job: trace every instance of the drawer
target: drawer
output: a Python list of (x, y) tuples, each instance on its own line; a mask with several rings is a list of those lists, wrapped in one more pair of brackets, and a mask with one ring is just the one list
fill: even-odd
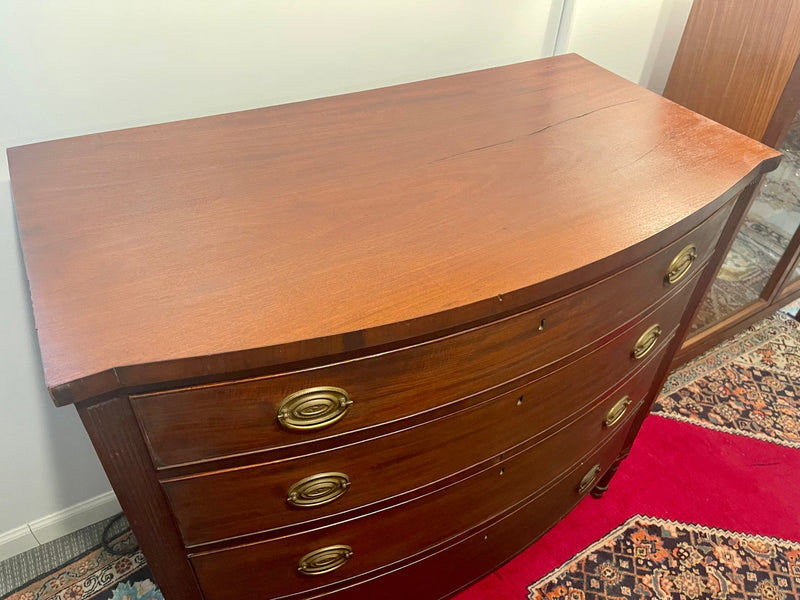
[[(542, 491), (540, 484), (532, 482), (547, 459), (533, 448), (492, 466), (479, 473), (439, 491), (389, 509), (346, 522), (305, 533), (213, 552), (192, 555), (190, 558), (207, 600), (238, 600), (258, 589), (263, 598), (274, 598), (340, 583), (420, 554), (480, 526)], [(633, 418), (629, 418), (605, 444), (575, 464), (557, 487), (561, 505), (565, 511), (586, 494), (619, 454)], [(318, 574), (302, 574), (299, 567), (305, 557), (309, 570), (319, 563), (331, 570)], [(556, 522), (560, 514), (545, 515), (550, 526)]]
[[(162, 481), (185, 543), (189, 546), (319, 519), (409, 493), (468, 469), (477, 470), (479, 464), (502, 453), (510, 454), (521, 450), (515, 446), (541, 441), (538, 452), (549, 457), (530, 481), (543, 484), (562, 471), (588, 449), (598, 444), (614, 425), (604, 425), (605, 418), (624, 396), (629, 398), (624, 410), (629, 413), (649, 392), (666, 344), (630, 377), (617, 385), (634, 366), (629, 354), (642, 328), (635, 328), (587, 356), (543, 378), (491, 400), (425, 424), (341, 448), (282, 461)], [(643, 321), (664, 322), (674, 317), (670, 313), (682, 311), (683, 293)], [(291, 506), (286, 499), (293, 488), (298, 498)]]
[[(583, 353), (679, 285), (667, 283), (665, 274), (685, 268), (692, 274), (709, 256), (730, 208), (730, 203), (689, 234), (654, 255), (616, 275), (556, 301), (498, 321), (424, 343), (358, 359), (262, 378), (130, 397), (155, 464), (162, 467), (275, 448), (282, 448), (353, 432), (422, 413), (483, 391), (492, 396), (491, 388), (529, 374), (579, 351)], [(697, 248), (693, 253), (685, 250), (690, 246)]]
[[(331, 592), (323, 589), (307, 594), (288, 596), (294, 598), (329, 600), (352, 600), (357, 597), (372, 600), (407, 600), (411, 598), (447, 598), (496, 570), (538, 539), (578, 504), (580, 496), (575, 493), (576, 483), (584, 473), (585, 465), (576, 468), (534, 499), (493, 520), (484, 527), (459, 537), (412, 562), (337, 586)], [(471, 581), (464, 578), (466, 567), (472, 577)], [(588, 459), (585, 464), (593, 464), (594, 459)], [(206, 600), (218, 600), (209, 595)]]

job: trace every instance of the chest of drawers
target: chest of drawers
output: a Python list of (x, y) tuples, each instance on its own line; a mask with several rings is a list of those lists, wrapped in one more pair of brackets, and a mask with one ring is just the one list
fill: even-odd
[(343, 96), (10, 149), (12, 184), (47, 384), (56, 404), (75, 404), (167, 600), (266, 598), (437, 598), (450, 596), (531, 544), (589, 492), (599, 497), (631, 445), (743, 210), (741, 191), (778, 163), (778, 153), (571, 55)]

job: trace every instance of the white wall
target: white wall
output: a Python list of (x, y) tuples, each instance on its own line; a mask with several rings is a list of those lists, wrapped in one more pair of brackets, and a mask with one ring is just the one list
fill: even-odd
[(663, 91), (693, 0), (565, 0), (564, 17), (558, 37), (556, 54), (575, 52), (628, 79), (659, 93)]
[[(441, 2), (417, 0), (109, 0), (0, 0), (0, 148), (74, 135), (244, 109), (376, 87), (547, 56), (554, 52), (577, 52), (615, 72), (659, 92), (663, 89), (692, 0), (448, 0)], [(45, 392), (16, 231), (4, 151), (0, 163), (0, 458), (0, 534), (108, 491), (109, 486), (73, 409), (54, 409)]]
[(16, 527), (107, 491), (110, 487), (73, 408), (58, 411), (51, 403), (44, 386), (25, 276), (21, 262), (8, 180), (0, 181), (0, 483), (0, 534)]
[[(244, 109), (398, 83), (542, 57), (553, 53), (561, 0), (294, 0), (0, 0), (0, 148), (61, 137)], [(73, 409), (54, 409), (44, 389), (9, 190), (5, 152), (0, 160), (0, 452), (0, 534), (110, 489)]]

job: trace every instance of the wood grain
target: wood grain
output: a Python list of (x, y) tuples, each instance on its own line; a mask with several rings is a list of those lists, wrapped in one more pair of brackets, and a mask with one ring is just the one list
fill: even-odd
[(84, 404), (78, 405), (78, 412), (114, 489), (131, 527), (164, 596), (170, 600), (203, 600), (196, 578), (186, 557), (182, 542), (163, 492), (157, 480), (127, 398), (116, 398), (92, 405)]
[(219, 376), (404, 341), (503, 314), (602, 277), (659, 248), (705, 218), (758, 173), (775, 167), (778, 153), (571, 55), (332, 98), (14, 148), (8, 151), (14, 196), (47, 384), (61, 404), (139, 386)]
[[(800, 0), (697, 0), (694, 4), (664, 95), (694, 110), (776, 148), (781, 145), (793, 119), (800, 108)], [(779, 308), (786, 297), (784, 286), (800, 254), (800, 235), (795, 235), (773, 271), (758, 300), (720, 322), (690, 336), (676, 356), (672, 366), (679, 366)]]
[[(551, 469), (541, 467), (537, 446), (498, 462), (481, 472), (445, 488), (392, 508), (343, 523), (303, 533), (249, 545), (242, 545), (216, 552), (192, 554), (191, 559), (207, 600), (239, 600), (255, 588), (268, 597), (276, 598), (341, 582), (413, 557), (481, 525), (534, 497), (546, 486), (548, 479), (557, 480)], [(578, 493), (577, 482), (597, 462), (605, 471), (617, 455), (631, 421), (627, 419), (618, 429), (606, 433), (603, 445), (570, 464), (568, 469), (554, 473), (561, 475), (577, 468), (580, 475), (571, 479), (567, 499), (561, 505), (570, 505), (589, 490)], [(321, 576), (310, 577), (298, 574), (297, 560), (309, 551), (334, 544), (346, 544), (353, 548), (353, 557), (339, 569)], [(572, 444), (571, 455), (578, 450)]]
[[(688, 242), (696, 245), (698, 252), (695, 271), (707, 261), (731, 205), (726, 205), (706, 222), (654, 256), (617, 275), (543, 307), (435, 341), (359, 359), (261, 379), (136, 396), (131, 401), (157, 466), (176, 465), (272, 448), (284, 448), (390, 422), (448, 405), (514, 380), (521, 383), (539, 369), (570, 361), (572, 355), (586, 352), (606, 340), (618, 326), (640, 319), (642, 312), (676, 289), (663, 281), (671, 261)], [(333, 425), (310, 432), (289, 431), (277, 422), (277, 405), (290, 393), (319, 386), (333, 386), (346, 389), (354, 403), (345, 417)], [(595, 317), (588, 322), (580, 317), (589, 313)], [(628, 298), (623, 304), (615, 300), (620, 297)]]
[[(703, 297), (708, 293), (715, 278), (734, 242), (742, 221), (752, 205), (754, 199), (763, 178), (763, 176), (754, 181), (743, 190), (736, 201), (729, 220), (720, 236), (715, 256), (722, 255), (721, 263), (712, 261), (709, 269), (713, 271), (713, 276), (705, 290)], [(724, 321), (692, 335), (687, 334), (685, 339), (673, 358), (670, 370), (674, 370), (726, 338), (720, 334), (718, 341), (698, 351), (698, 342), (709, 335), (716, 336), (714, 332), (723, 328)], [(689, 324), (693, 323), (702, 307), (702, 299), (693, 308), (691, 314), (686, 315)]]
[[(486, 524), (486, 526), (454, 540), (419, 559), (365, 580), (356, 581), (330, 592), (303, 596), (323, 600), (351, 600), (355, 598), (367, 598), (371, 600), (406, 600), (410, 598), (448, 598), (496, 569), (519, 553), (510, 548), (524, 548), (534, 542), (551, 527), (550, 522), (561, 518), (575, 506), (580, 498), (575, 489), (584, 472), (578, 467), (530, 502)], [(470, 573), (470, 579), (465, 582), (465, 573)], [(301, 596), (288, 596), (295, 599)]]
[(664, 96), (757, 140), (763, 139), (800, 53), (800, 0), (695, 0), (664, 91)]
[(698, 310), (701, 302), (707, 293), (731, 246), (738, 229), (738, 225), (751, 203), (756, 184), (755, 179), (743, 190), (735, 201), (728, 221), (722, 229), (717, 247), (707, 266), (703, 271), (688, 303), (688, 307), (674, 338), (669, 342), (667, 357), (654, 377), (653, 386), (641, 409), (635, 417), (626, 441), (618, 458), (610, 467), (591, 494), (598, 499), (606, 491), (612, 478), (620, 464), (629, 454), (636, 437), (644, 421), (650, 413), (652, 405), (658, 396), (670, 372), (681, 364), (674, 359), (684, 345), (692, 319)]
[[(627, 452), (696, 306), (731, 237), (746, 200), (730, 201), (778, 160), (778, 153), (571, 55), (334, 98), (21, 147), (10, 151), (13, 188), (48, 386), (58, 403), (74, 401), (165, 596), (171, 600), (265, 597), (442, 597), (507, 559), (563, 516), (595, 482), (577, 487), (586, 472), (610, 474)], [(345, 387), (355, 401), (344, 418), (318, 433), (279, 430), (275, 406), (286, 394), (318, 384)], [(350, 473), (352, 487), (331, 508), (304, 516), (286, 511), (285, 488), (319, 468)], [(297, 574), (298, 557), (333, 542), (351, 544), (356, 554), (342, 569), (313, 580)], [(688, 276), (674, 286), (663, 281), (668, 263), (690, 242), (699, 254)], [(635, 363), (631, 346), (656, 321), (664, 332), (649, 362)], [(603, 430), (601, 419), (623, 391), (635, 402), (618, 425)]]
[[(539, 465), (534, 478), (544, 483), (560, 472), (562, 466), (578, 458), (585, 448), (598, 446), (607, 432), (602, 421), (614, 404), (627, 394), (632, 403), (629, 413), (649, 393), (654, 373), (664, 356), (662, 352), (622, 385), (613, 379), (619, 369), (610, 368), (611, 375), (599, 374), (596, 381), (580, 376), (580, 368), (600, 372), (596, 365), (579, 364), (482, 404), (427, 423), (357, 444), (346, 445), (328, 452), (296, 457), (292, 460), (214, 472), (162, 482), (186, 544), (190, 546), (309, 521), (305, 526), (318, 526), (321, 518), (346, 512), (382, 501), (397, 501), (423, 491), (426, 486), (436, 487), (455, 474), (463, 475), (496, 455), (516, 452), (527, 444), (541, 442), (538, 447)], [(295, 510), (286, 503), (286, 493), (291, 484), (314, 473), (343, 471), (350, 477), (351, 487), (343, 496), (329, 505)], [(605, 362), (629, 368), (630, 343), (620, 344), (617, 353), (599, 354)], [(437, 453), (430, 453), (431, 440), (437, 440)], [(606, 390), (609, 380), (618, 385)], [(565, 403), (563, 397), (571, 397), (573, 402)]]
[(774, 148), (780, 148), (791, 126), (793, 120), (800, 110), (800, 54), (799, 54), (782, 94), (773, 113), (764, 135), (761, 139), (762, 142)]
[(351, 600), (355, 598), (367, 598), (371, 600), (406, 600), (410, 598), (447, 598), (493, 571), (518, 553), (520, 548), (527, 547), (551, 527), (551, 523), (560, 519), (577, 504), (580, 498), (575, 489), (587, 466), (594, 464), (594, 455), (543, 491), (531, 501), (501, 515), (466, 535), (454, 539), (422, 557), (387, 571), (383, 571), (370, 578), (354, 581), (333, 591), (291, 596), (286, 598), (318, 598), (322, 600)]

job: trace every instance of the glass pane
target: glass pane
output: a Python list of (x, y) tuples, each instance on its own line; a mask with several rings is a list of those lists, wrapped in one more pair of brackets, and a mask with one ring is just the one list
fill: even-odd
[[(732, 315), (756, 301), (760, 296), (775, 267), (800, 223), (800, 112), (795, 117), (781, 147), (784, 157), (778, 168), (767, 176), (743, 223), (734, 243), (691, 328), (692, 332), (700, 331)], [(800, 266), (794, 276), (800, 278)]]

